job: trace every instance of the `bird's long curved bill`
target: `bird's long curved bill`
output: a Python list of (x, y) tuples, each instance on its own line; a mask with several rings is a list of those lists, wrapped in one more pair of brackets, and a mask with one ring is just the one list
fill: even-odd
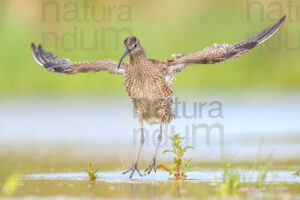
[(121, 64), (123, 60), (123, 59), (132, 51), (128, 48), (127, 47), (121, 58), (118, 64), (118, 69), (120, 69)]

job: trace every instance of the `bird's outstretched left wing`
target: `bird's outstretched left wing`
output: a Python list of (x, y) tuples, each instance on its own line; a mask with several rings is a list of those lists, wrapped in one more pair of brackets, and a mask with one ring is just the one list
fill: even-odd
[(32, 43), (31, 47), (32, 55), (34, 59), (37, 63), (45, 68), (49, 71), (53, 72), (69, 74), (74, 74), (83, 72), (87, 72), (91, 71), (95, 72), (102, 71), (107, 71), (114, 74), (123, 75), (124, 71), (127, 69), (128, 65), (127, 63), (122, 63), (120, 69), (117, 69), (118, 65), (118, 62), (110, 60), (97, 61), (85, 62), (72, 62), (65, 58), (61, 58), (52, 54), (53, 53), (45, 52), (40, 45), (37, 47)]
[(226, 61), (243, 55), (249, 52), (251, 49), (264, 42), (274, 35), (280, 28), (285, 20), (286, 16), (282, 17), (277, 23), (270, 27), (262, 31), (258, 34), (252, 37), (237, 43), (233, 45), (223, 44), (216, 44), (201, 51), (187, 55), (180, 55), (176, 54), (173, 56), (177, 59), (167, 61), (166, 63), (169, 68), (169, 73), (172, 74), (180, 72), (184, 68), (189, 65), (196, 64), (212, 64)]

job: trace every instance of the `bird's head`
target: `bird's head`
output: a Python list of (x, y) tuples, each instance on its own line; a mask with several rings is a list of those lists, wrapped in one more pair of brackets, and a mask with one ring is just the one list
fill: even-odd
[(143, 51), (143, 49), (138, 38), (134, 36), (130, 37), (128, 37), (124, 40), (124, 44), (125, 48), (126, 49), (121, 58), (118, 65), (118, 69), (119, 69), (123, 59), (129, 54), (129, 55), (133, 55), (139, 53), (137, 52)]

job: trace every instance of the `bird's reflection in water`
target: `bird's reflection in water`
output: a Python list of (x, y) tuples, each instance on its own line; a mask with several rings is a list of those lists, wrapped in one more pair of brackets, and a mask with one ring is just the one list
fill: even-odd
[(133, 183), (130, 184), (131, 190), (131, 197), (134, 199), (139, 199), (140, 198), (139, 193), (140, 189), (138, 188), (140, 187), (139, 184)]
[(139, 199), (143, 198), (150, 199), (157, 199), (157, 183), (153, 183), (146, 186), (146, 188), (145, 188), (139, 183), (132, 183), (130, 184), (131, 192), (131, 197), (134, 199)]
[(131, 197), (135, 199), (145, 198), (148, 199), (156, 199), (162, 196), (181, 198), (183, 197), (184, 189), (184, 185), (183, 181), (170, 181), (169, 184), (159, 184), (154, 182), (151, 184), (149, 184), (145, 187), (143, 187), (143, 184), (137, 183), (132, 183), (130, 184), (131, 192)]
[(153, 183), (154, 184), (149, 185), (149, 187), (147, 188), (149, 192), (151, 200), (152, 199), (157, 199), (157, 184)]

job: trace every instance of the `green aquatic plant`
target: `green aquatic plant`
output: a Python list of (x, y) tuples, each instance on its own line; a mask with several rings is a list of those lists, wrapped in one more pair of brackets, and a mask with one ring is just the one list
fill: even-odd
[(263, 188), (266, 183), (267, 175), (270, 170), (269, 168), (269, 164), (268, 160), (264, 163), (266, 164), (260, 164), (258, 169), (257, 170), (257, 174), (258, 172), (257, 176), (256, 183), (255, 187), (258, 188)]
[(236, 168), (232, 168), (232, 163), (230, 162), (224, 164), (223, 178), (223, 182), (220, 187), (222, 191), (223, 190), (233, 190), (241, 188), (242, 184), (241, 183), (241, 175), (240, 171)]
[[(5, 197), (11, 196), (15, 194), (15, 193), (18, 188), (21, 181), (21, 176), (17, 174), (13, 174), (11, 175), (6, 179), (2, 188), (2, 195)], [(1, 198), (1, 193), (0, 195), (0, 200)]]
[(238, 194), (241, 188), (242, 188), (242, 184), (241, 179), (242, 175), (239, 169), (235, 168), (232, 167), (232, 163), (231, 161), (229, 162), (224, 163), (223, 168), (223, 178), (221, 183), (217, 182), (216, 178), (215, 180), (216, 186), (219, 188), (221, 196), (226, 196), (236, 194)]
[(232, 167), (232, 161), (224, 163), (223, 172), (223, 180), (220, 184), (215, 179), (216, 186), (220, 189), (220, 193), (223, 195), (231, 195), (240, 193), (243, 189), (252, 190), (256, 188), (257, 189), (261, 189), (268, 185), (266, 183), (268, 173), (270, 172), (269, 161), (270, 163), (271, 154), (269, 157), (264, 160), (259, 160), (261, 159), (256, 160), (252, 166), (250, 173), (251, 174), (243, 173), (237, 168)]
[[(266, 184), (267, 174), (269, 173), (270, 169), (270, 161), (272, 154), (272, 152), (267, 158), (263, 160), (259, 159), (256, 160), (253, 165), (251, 171), (251, 175), (248, 181), (249, 185), (251, 185), (247, 187), (258, 188), (263, 188)], [(253, 181), (253, 175), (255, 171), (257, 173), (256, 177), (256, 181)]]
[(300, 176), (300, 169), (299, 169), (293, 174), (296, 176)]
[(175, 154), (175, 156), (173, 160), (173, 163), (167, 167), (163, 165), (158, 165), (158, 169), (169, 172), (169, 174), (174, 176), (174, 179), (180, 179), (188, 177), (184, 174), (187, 172), (199, 170), (199, 168), (188, 168), (189, 164), (192, 159), (185, 159), (184, 156), (185, 152), (189, 149), (194, 149), (194, 147), (190, 146), (183, 147), (181, 143), (186, 138), (184, 137), (180, 137), (178, 133), (172, 137), (168, 137), (172, 140), (172, 149), (168, 149), (163, 152), (164, 153), (171, 153)]
[(99, 169), (95, 169), (92, 163), (90, 163), (89, 168), (89, 170), (87, 172), (89, 177), (89, 181), (95, 181), (97, 177), (96, 178), (96, 174), (98, 170)]

